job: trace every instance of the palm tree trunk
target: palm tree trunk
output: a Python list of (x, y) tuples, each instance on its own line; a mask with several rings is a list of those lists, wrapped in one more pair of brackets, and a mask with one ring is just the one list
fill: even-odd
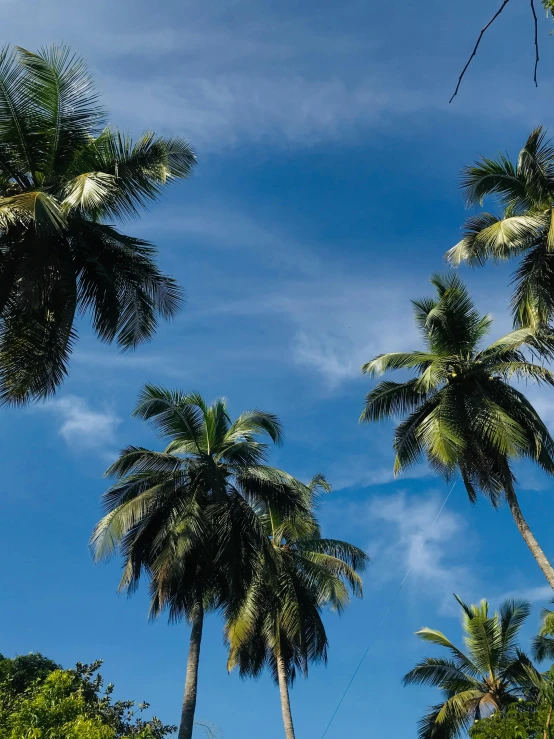
[(192, 624), (188, 656), (186, 677), (182, 707), (181, 720), (178, 736), (178, 739), (192, 739), (197, 695), (197, 690), (198, 670), (203, 626), (204, 612), (202, 600), (199, 598), (193, 608), (191, 620)]
[(520, 509), (516, 494), (511, 486), (507, 486), (506, 493), (506, 498), (516, 524), (523, 538), (528, 546), (551, 587), (554, 589), (554, 570), (530, 529)]
[(290, 700), (284, 661), (281, 656), (277, 656), (277, 669), (283, 720), (286, 739), (295, 739), (294, 729), (290, 705)]

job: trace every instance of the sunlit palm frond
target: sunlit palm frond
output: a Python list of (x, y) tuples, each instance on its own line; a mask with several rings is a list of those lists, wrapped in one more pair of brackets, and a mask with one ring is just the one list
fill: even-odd
[(447, 649), (450, 654), (449, 658), (424, 658), (404, 678), (404, 684), (426, 685), (441, 688), (443, 695), (443, 702), (430, 708), (419, 723), (419, 736), (423, 739), (454, 739), (462, 736), (475, 720), (483, 718), (497, 711), (502, 711), (523, 695), (528, 681), (524, 676), (526, 668), (532, 668), (530, 661), (517, 647), (517, 637), (530, 611), (530, 605), (523, 601), (508, 600), (503, 603), (499, 613), (490, 614), (487, 601), (482, 601), (477, 605), (467, 605), (459, 597), (455, 596), (462, 609), (462, 622), (465, 634), (464, 641), (467, 648), (467, 654), (458, 648), (441, 632), (426, 628), (416, 633), (423, 640)]
[(78, 148), (87, 144), (91, 136), (97, 134), (104, 125), (105, 113), (99, 102), (92, 78), (83, 59), (74, 53), (66, 46), (51, 46), (34, 53), (19, 47), (18, 52), (24, 71), (24, 84), (26, 95), (33, 101), (32, 118), (35, 129), (33, 136), (41, 139), (35, 142), (35, 166), (43, 180), (62, 175)]
[(525, 179), (518, 172), (507, 156), (500, 154), (496, 160), (483, 157), (473, 165), (467, 167), (462, 171), (461, 186), (468, 203), (472, 205), (481, 203), (484, 197), (488, 195), (498, 195), (505, 204), (515, 206), (527, 204), (527, 195)]
[(362, 366), (362, 373), (372, 376), (378, 376), (389, 370), (404, 369), (414, 368), (420, 370), (426, 368), (429, 364), (437, 359), (436, 355), (430, 353), (420, 352), (401, 353), (397, 352), (379, 355), (374, 359)]
[(364, 409), (360, 417), (360, 422), (371, 422), (401, 415), (414, 410), (427, 399), (427, 394), (417, 387), (417, 379), (402, 383), (388, 381), (381, 382), (366, 395)]

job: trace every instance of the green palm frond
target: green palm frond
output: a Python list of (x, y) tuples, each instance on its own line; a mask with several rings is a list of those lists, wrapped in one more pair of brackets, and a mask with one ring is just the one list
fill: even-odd
[(457, 266), (463, 262), (480, 267), (489, 259), (500, 261), (511, 258), (522, 253), (537, 242), (548, 228), (551, 219), (549, 213), (526, 214), (497, 218), (490, 214), (484, 213), (469, 219), (465, 226), (466, 233), (462, 241), (447, 252), (446, 258), (453, 266)]
[(256, 409), (256, 410), (246, 412), (240, 415), (235, 422), (231, 425), (226, 433), (226, 439), (227, 443), (231, 444), (247, 436), (260, 433), (267, 434), (274, 443), (280, 445), (283, 441), (283, 431), (282, 426), (278, 418), (273, 414), (267, 413)]
[(372, 376), (380, 375), (389, 370), (415, 368), (420, 370), (425, 368), (437, 358), (434, 354), (422, 352), (399, 353), (399, 352), (379, 355), (376, 358), (362, 366), (362, 373)]
[(552, 295), (552, 288), (554, 284), (553, 272), (554, 260), (554, 254), (544, 248), (544, 245), (540, 243), (527, 251), (514, 275), (513, 282), (515, 286), (511, 301), (515, 326), (529, 326), (537, 330), (548, 323), (554, 311), (554, 299)]
[[(39, 172), (42, 182), (63, 173), (76, 148), (87, 144), (91, 136), (99, 133), (105, 123), (105, 113), (99, 102), (93, 81), (83, 59), (74, 54), (65, 46), (43, 48), (36, 54), (21, 48), (17, 50), (24, 70), (25, 92), (34, 103), (31, 116), (34, 129), (33, 133), (36, 171), (35, 178)], [(42, 141), (36, 141), (37, 133)]]
[(205, 408), (199, 402), (199, 396), (195, 393), (186, 394), (179, 392), (173, 392), (163, 388), (147, 384), (140, 392), (137, 405), (133, 413), (134, 416), (151, 422), (157, 432), (163, 437), (170, 437), (172, 441), (171, 447), (168, 447), (168, 453), (174, 453), (182, 443), (191, 442), (199, 452), (202, 448), (205, 437), (203, 422)]
[(514, 352), (518, 352), (521, 348), (531, 344), (537, 336), (531, 327), (527, 326), (515, 330), (503, 336), (491, 344), (484, 350), (477, 355), (476, 359), (483, 361), (493, 359), (503, 360), (508, 360), (512, 357), (518, 359), (522, 356), (518, 353), (513, 355)]
[(541, 662), (547, 659), (554, 659), (554, 611), (547, 609), (543, 609), (541, 613), (541, 625), (538, 633), (534, 638), (532, 644), (532, 652), (533, 656), (537, 661)]
[(502, 649), (504, 654), (511, 654), (517, 647), (516, 641), (522, 626), (528, 617), (531, 611), (530, 604), (522, 599), (511, 599), (506, 601), (501, 605), (500, 612), (500, 629), (502, 637)]
[(360, 418), (360, 422), (369, 422), (382, 420), (392, 416), (400, 416), (417, 408), (426, 398), (426, 393), (417, 386), (418, 380), (413, 380), (403, 383), (397, 383), (389, 381), (382, 381), (368, 393), (365, 400), (365, 406)]
[(107, 131), (99, 141), (96, 150), (89, 151), (89, 156), (95, 154), (96, 168), (115, 177), (117, 186), (105, 200), (100, 211), (103, 217), (133, 218), (152, 201), (159, 197), (164, 186), (174, 179), (190, 177), (196, 162), (196, 155), (189, 143), (181, 139), (165, 139), (152, 132), (147, 132), (135, 142), (118, 132)]
[(470, 203), (481, 202), (485, 195), (497, 196), (506, 207), (503, 219), (487, 213), (482, 213), (469, 219), (462, 241), (447, 253), (447, 259), (456, 266), (463, 261), (480, 267), (489, 259), (500, 260), (520, 255), (521, 261), (514, 275), (514, 290), (512, 305), (515, 326), (528, 326), (540, 330), (549, 323), (554, 313), (554, 285), (552, 261), (554, 250), (554, 149), (541, 126), (533, 130), (521, 152), (515, 166), (502, 154), (497, 160), (485, 159), (464, 171), (462, 182)]
[(523, 601), (507, 600), (501, 606), (499, 613), (490, 614), (488, 603), (484, 600), (477, 605), (467, 605), (459, 597), (455, 596), (462, 610), (462, 623), (465, 634), (464, 640), (467, 650), (467, 654), (455, 646), (442, 632), (427, 628), (419, 630), (416, 634), (425, 641), (448, 650), (449, 658), (424, 658), (404, 678), (404, 684), (425, 685), (442, 689), (443, 702), (430, 708), (420, 721), (418, 735), (422, 739), (452, 739), (462, 737), (475, 720), (483, 718), (497, 711), (503, 711), (514, 702), (526, 695), (529, 683), (528, 671), (534, 669), (531, 662), (517, 647), (517, 637), (530, 611), (530, 605)]
[(525, 181), (522, 175), (517, 172), (514, 166), (507, 156), (499, 154), (497, 160), (489, 159), (484, 157), (473, 165), (465, 168), (462, 173), (461, 186), (467, 201), (468, 205), (480, 204), (486, 195), (498, 195), (506, 205), (518, 205), (526, 201), (526, 192)]
[(442, 632), (428, 628), (424, 628), (417, 631), (416, 634), (422, 640), (445, 648), (449, 650), (457, 666), (465, 672), (468, 676), (474, 677), (479, 674), (479, 670), (468, 657), (447, 638)]

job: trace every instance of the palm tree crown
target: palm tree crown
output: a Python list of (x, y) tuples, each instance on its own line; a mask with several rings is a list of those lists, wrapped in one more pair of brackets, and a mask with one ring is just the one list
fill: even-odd
[(432, 468), (447, 476), (459, 469), (471, 502), (475, 501), (480, 489), (496, 508), (504, 495), (521, 533), (553, 589), (554, 571), (533, 536), (520, 510), (514, 488), (515, 478), (511, 465), (513, 460), (522, 457), (530, 458), (550, 474), (554, 473), (554, 441), (535, 409), (521, 392), (510, 384), (511, 380), (526, 380), (554, 385), (554, 374), (546, 368), (528, 361), (522, 350), (536, 338), (530, 329), (518, 329), (504, 336), (486, 348), (481, 348), (481, 342), (489, 331), (493, 319), (476, 310), (464, 285), (456, 275), (434, 276), (432, 280), (438, 297), (413, 301), (415, 317), (425, 344), (424, 350), (380, 355), (365, 365), (362, 372), (372, 375), (395, 369), (412, 369), (417, 376), (402, 383), (381, 381), (368, 393), (361, 422), (377, 421), (389, 417), (406, 416), (396, 428), (394, 439), (396, 473), (412, 465), (425, 454)]
[(496, 195), (504, 209), (500, 217), (484, 212), (467, 220), (464, 238), (446, 254), (453, 266), (464, 262), (480, 266), (490, 259), (497, 261), (519, 256), (521, 263), (515, 275), (515, 289), (512, 304), (516, 326), (532, 326), (536, 329), (548, 325), (554, 312), (554, 148), (546, 137), (541, 126), (531, 133), (515, 164), (502, 153), (495, 159), (484, 158), (464, 170), (462, 183), (469, 205), (480, 204), (486, 195)]
[[(241, 677), (258, 677), (267, 665), (280, 689), (286, 739), (293, 739), (294, 733), (288, 690), (288, 686), (293, 683), (297, 669), (307, 677), (309, 662), (326, 661), (328, 642), (321, 616), (322, 608), (328, 605), (340, 613), (349, 601), (348, 587), (357, 596), (362, 596), (362, 583), (359, 575), (365, 568), (369, 557), (362, 550), (344, 541), (322, 538), (319, 526), (313, 512), (314, 500), (310, 501), (311, 511), (285, 517), (270, 503), (260, 510), (259, 515), (271, 544), (273, 557), (261, 556), (257, 572), (239, 608), (232, 612), (227, 621), (226, 634), (229, 645), (228, 669), (238, 667)], [(315, 496), (322, 490), (328, 491), (329, 487), (321, 476), (316, 476), (309, 485), (310, 492)]]
[(543, 609), (541, 615), (541, 625), (538, 633), (533, 640), (532, 652), (535, 659), (542, 662), (546, 659), (554, 659), (554, 611), (547, 609)]
[(522, 379), (554, 385), (554, 373), (527, 360), (521, 349), (534, 337), (529, 329), (520, 329), (504, 336), (486, 348), (480, 349), (481, 341), (489, 331), (492, 321), (490, 316), (482, 316), (475, 309), (465, 287), (455, 275), (435, 276), (431, 280), (437, 291), (437, 298), (413, 301), (415, 317), (425, 343), (425, 350), (381, 355), (362, 367), (364, 373), (374, 375), (393, 369), (409, 369), (417, 371), (417, 377), (402, 383), (382, 381), (367, 396), (361, 421), (366, 422), (408, 414), (406, 419), (397, 427), (394, 440), (396, 473), (412, 465), (425, 453), (432, 467), (448, 474), (459, 467), (470, 498), (475, 501), (477, 489), (482, 489), (496, 506), (501, 493), (513, 485), (514, 480), (509, 461), (513, 457), (524, 456), (533, 459), (549, 472), (554, 472), (554, 442), (538, 415), (522, 393), (508, 382), (513, 379)]
[[(313, 515), (283, 517), (270, 504), (264, 513), (259, 514), (271, 543), (274, 555), (269, 567), (266, 559), (260, 558), (258, 570), (237, 613), (229, 620), (226, 631), (230, 647), (229, 668), (239, 667), (241, 676), (257, 677), (266, 665), (277, 682), (277, 656), (281, 656), (285, 662), (287, 681), (293, 683), (297, 670), (307, 676), (309, 661), (326, 660), (328, 643), (321, 617), (321, 609), (327, 605), (340, 613), (349, 602), (348, 586), (354, 595), (362, 596), (362, 583), (359, 575), (365, 568), (368, 558), (364, 551), (344, 541), (322, 538), (319, 525)], [(325, 481), (317, 476), (309, 486), (313, 491), (317, 485), (327, 487)]]
[(416, 633), (423, 640), (444, 648), (450, 653), (448, 658), (425, 658), (404, 677), (404, 684), (428, 685), (441, 688), (444, 698), (442, 703), (432, 707), (419, 723), (418, 736), (422, 739), (453, 739), (461, 736), (475, 721), (488, 716), (498, 710), (503, 710), (523, 696), (523, 685), (529, 684), (529, 672), (536, 673), (530, 661), (516, 646), (519, 630), (530, 612), (530, 605), (523, 601), (508, 600), (503, 603), (498, 613), (490, 614), (487, 601), (483, 600), (479, 605), (467, 605), (455, 596), (462, 609), (462, 621), (465, 637), (466, 653), (459, 649), (441, 632), (426, 627)]
[(165, 139), (148, 132), (135, 142), (108, 127), (85, 64), (65, 47), (49, 47), (35, 54), (20, 48), (13, 52), (6, 46), (0, 53), (0, 398), (18, 403), (52, 394), (64, 378), (76, 331), (74, 325), (77, 312), (90, 312), (95, 333), (102, 341), (116, 341), (123, 350), (132, 349), (154, 335), (158, 315), (169, 319), (179, 307), (182, 295), (175, 281), (158, 271), (155, 247), (144, 241), (121, 233), (107, 222), (137, 215), (172, 180), (189, 176), (196, 162), (192, 148), (182, 139)]
[(106, 514), (96, 527), (91, 542), (96, 559), (106, 558), (119, 549), (123, 555), (124, 567), (120, 588), (131, 592), (138, 586), (142, 573), (150, 577), (151, 615), (156, 616), (167, 607), (171, 619), (187, 618), (192, 626), (179, 739), (191, 739), (194, 723), (198, 668), (205, 611), (221, 607), (236, 609), (257, 573), (261, 555), (271, 559), (273, 552), (265, 528), (255, 510), (270, 504), (278, 515), (298, 515), (307, 511), (311, 489), (286, 473), (266, 464), (269, 446), (260, 439), (265, 436), (276, 444), (282, 440), (281, 424), (274, 415), (258, 410), (245, 412), (232, 422), (223, 399), (210, 406), (196, 393), (173, 392), (147, 385), (142, 392), (134, 415), (149, 421), (169, 443), (162, 453), (139, 447), (126, 447), (107, 473), (117, 479), (105, 496)]
[[(198, 585), (198, 567), (188, 567), (187, 556), (196, 556), (197, 544), (204, 553), (208, 541), (211, 548), (210, 569), (217, 569), (220, 581), (231, 592), (235, 584), (244, 583), (249, 567), (256, 570), (260, 549), (269, 549), (265, 530), (255, 513), (255, 507), (270, 502), (284, 515), (305, 509), (309, 488), (286, 473), (266, 464), (268, 447), (258, 436), (265, 435), (276, 444), (282, 441), (282, 429), (276, 415), (256, 410), (243, 413), (234, 422), (230, 419), (224, 399), (208, 406), (199, 394), (175, 392), (152, 386), (145, 386), (133, 415), (151, 422), (159, 434), (171, 440), (163, 452), (132, 446), (125, 448), (106, 474), (118, 480), (104, 495), (107, 513), (97, 526), (91, 540), (96, 558), (103, 559), (120, 549), (127, 561), (120, 587), (127, 589), (137, 587), (142, 571), (152, 575), (153, 614), (168, 606), (172, 617), (178, 617), (192, 605), (187, 599)], [(178, 588), (168, 587), (173, 579)]]

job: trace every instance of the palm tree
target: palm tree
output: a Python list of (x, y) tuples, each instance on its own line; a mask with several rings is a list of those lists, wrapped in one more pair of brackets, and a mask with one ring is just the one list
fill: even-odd
[(416, 633), (422, 640), (445, 648), (450, 653), (448, 658), (425, 658), (403, 678), (404, 684), (429, 685), (443, 690), (444, 701), (432, 707), (419, 723), (418, 736), (422, 739), (453, 739), (462, 735), (475, 721), (505, 709), (520, 698), (528, 681), (529, 670), (533, 669), (530, 660), (517, 648), (517, 640), (520, 628), (530, 612), (530, 605), (524, 601), (506, 600), (502, 605), (499, 613), (489, 614), (488, 602), (483, 599), (479, 605), (467, 605), (455, 596), (462, 609), (462, 622), (467, 654), (457, 647), (441, 632), (425, 627)]
[(167, 183), (190, 175), (197, 160), (189, 144), (178, 138), (166, 139), (147, 132), (136, 142), (109, 127), (83, 60), (66, 48), (53, 46), (37, 53), (5, 47), (0, 51), (0, 399), (10, 403), (21, 403), (53, 394), (66, 375), (69, 356), (76, 338), (75, 314), (89, 312), (96, 336), (108, 343), (116, 340), (122, 350), (131, 350), (154, 335), (158, 317), (171, 318), (180, 306), (181, 293), (176, 281), (162, 274), (156, 263), (156, 249), (145, 241), (120, 233), (109, 221), (138, 215), (148, 202), (157, 198)]
[(394, 442), (395, 456), (395, 474), (415, 463), (425, 454), (432, 468), (448, 477), (458, 468), (471, 502), (475, 502), (480, 489), (496, 508), (504, 496), (518, 528), (549, 583), (554, 589), (554, 570), (523, 517), (515, 491), (515, 477), (510, 464), (521, 456), (531, 459), (549, 473), (554, 474), (554, 441), (536, 411), (523, 394), (509, 383), (512, 378), (554, 385), (554, 374), (546, 368), (529, 362), (521, 350), (535, 339), (530, 329), (519, 329), (502, 337), (488, 347), (481, 350), (480, 343), (490, 330), (492, 317), (480, 315), (474, 306), (463, 283), (455, 275), (435, 276), (431, 280), (437, 291), (437, 299), (428, 298), (413, 302), (415, 317), (425, 344), (424, 350), (380, 355), (362, 367), (364, 374), (375, 375), (394, 369), (412, 369), (417, 377), (402, 383), (382, 381), (367, 396), (360, 420), (364, 422), (377, 421), (390, 417), (407, 416), (396, 428)]
[(515, 164), (503, 153), (495, 159), (483, 158), (463, 171), (462, 185), (470, 205), (482, 204), (483, 198), (488, 195), (497, 196), (504, 210), (500, 217), (484, 212), (467, 220), (463, 239), (447, 253), (447, 259), (456, 266), (463, 262), (479, 267), (489, 260), (500, 261), (519, 256), (522, 260), (514, 276), (515, 288), (512, 303), (515, 326), (531, 326), (537, 329), (547, 325), (554, 314), (554, 150), (541, 127), (537, 127), (530, 135)]
[(533, 638), (532, 652), (535, 659), (541, 662), (547, 659), (554, 659), (554, 611), (547, 609), (543, 609), (541, 615), (541, 625), (538, 634)]
[(173, 392), (153, 386), (145, 386), (133, 415), (149, 421), (161, 436), (170, 440), (163, 453), (130, 445), (106, 473), (117, 481), (104, 495), (105, 514), (92, 535), (91, 544), (97, 561), (120, 550), (125, 565), (119, 589), (132, 592), (137, 588), (142, 574), (149, 576), (151, 597), (150, 616), (155, 617), (167, 608), (171, 620), (185, 618), (192, 624), (179, 739), (190, 739), (193, 729), (201, 641), (205, 613), (226, 605), (230, 608), (244, 596), (257, 570), (259, 557), (265, 553), (269, 562), (272, 552), (263, 524), (255, 514), (255, 507), (271, 504), (280, 515), (291, 515), (305, 511), (310, 489), (286, 473), (267, 465), (268, 446), (259, 438), (265, 436), (278, 445), (282, 439), (281, 425), (275, 415), (256, 410), (243, 413), (232, 422), (224, 400), (218, 400), (211, 407), (196, 393)]
[[(226, 634), (229, 645), (228, 670), (238, 667), (241, 677), (258, 677), (267, 665), (279, 687), (283, 720), (286, 739), (294, 739), (295, 735), (290, 705), (289, 688), (296, 676), (296, 670), (307, 676), (309, 662), (326, 661), (328, 641), (321, 617), (322, 607), (329, 605), (340, 613), (349, 602), (348, 585), (355, 595), (362, 596), (362, 583), (358, 573), (364, 570), (368, 557), (361, 549), (342, 541), (322, 538), (319, 526), (312, 512), (293, 516), (283, 516), (270, 502), (259, 514), (273, 551), (273, 558), (260, 557), (258, 570), (237, 610), (229, 617), (226, 627)], [(312, 495), (330, 488), (320, 475), (312, 480), (309, 487)]]

